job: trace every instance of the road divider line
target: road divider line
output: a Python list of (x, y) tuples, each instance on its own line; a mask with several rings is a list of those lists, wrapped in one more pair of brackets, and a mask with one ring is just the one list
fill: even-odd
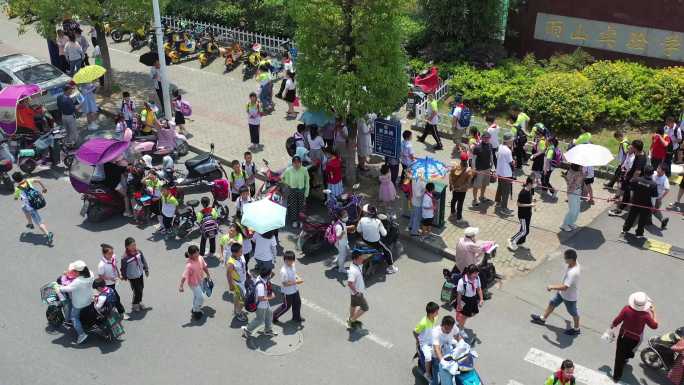
[[(563, 360), (562, 358), (535, 348), (530, 348), (524, 359), (526, 361), (535, 365), (549, 370), (553, 372), (557, 371)], [(613, 385), (615, 384), (609, 376), (604, 373), (599, 372), (595, 370), (584, 367), (575, 363), (574, 375), (577, 381), (589, 385)], [(627, 385), (622, 382), (617, 382), (621, 385)]]
[[(335, 314), (328, 310), (304, 298), (300, 298), (303, 305), (320, 314), (332, 320), (343, 327), (347, 327), (347, 322)], [(389, 349), (393, 348), (393, 344), (379, 337), (371, 332), (364, 336), (364, 337), (384, 348)]]
[(517, 381), (513, 380), (509, 380), (508, 384), (506, 385), (523, 385), (523, 384)]

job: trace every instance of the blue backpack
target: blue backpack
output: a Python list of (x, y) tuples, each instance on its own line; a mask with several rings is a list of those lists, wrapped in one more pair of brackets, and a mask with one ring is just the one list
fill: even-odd
[(28, 204), (32, 209), (37, 210), (41, 209), (46, 206), (46, 202), (43, 196), (39, 191), (29, 185), (26, 189), (23, 189), (23, 193), (25, 196)]
[(460, 115), (458, 120), (458, 124), (463, 128), (467, 128), (470, 126), (471, 122), (472, 112), (469, 108), (465, 107), (463, 107)]

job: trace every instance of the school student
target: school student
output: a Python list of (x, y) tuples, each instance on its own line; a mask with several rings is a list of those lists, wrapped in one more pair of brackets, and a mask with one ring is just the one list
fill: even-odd
[(298, 286), (304, 282), (297, 274), (295, 264), (295, 254), (291, 251), (286, 251), (284, 254), (284, 264), (280, 270), (281, 291), (285, 298), (281, 305), (273, 314), (273, 323), (278, 324), (279, 322), (279, 318), (292, 308), (292, 321), (299, 323), (303, 322), (305, 320), (301, 316), (301, 300), (298, 288)]
[(528, 176), (523, 187), (518, 196), (517, 204), (518, 206), (518, 216), (520, 223), (520, 229), (508, 242), (508, 246), (509, 250), (513, 251), (517, 250), (518, 246), (524, 243), (529, 232), (532, 213), (532, 210), (535, 205), (533, 201), (533, 194), (534, 176)]

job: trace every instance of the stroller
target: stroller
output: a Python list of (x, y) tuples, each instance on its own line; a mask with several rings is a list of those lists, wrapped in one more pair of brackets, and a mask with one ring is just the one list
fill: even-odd
[[(497, 280), (502, 278), (496, 271), (494, 264), (489, 261), (495, 257), (498, 246), (493, 242), (484, 242), (483, 249), (485, 253), (481, 262), (478, 266), (479, 270), (479, 275), (482, 286), (483, 294), (485, 300), (491, 299), (491, 294), (488, 290)], [(462, 275), (458, 268), (455, 264), (451, 270), (445, 269), (442, 271), (444, 279), (440, 295), (441, 301), (452, 307), (457, 297), (457, 285)]]
[(660, 369), (667, 370), (671, 369), (676, 359), (676, 353), (670, 349), (671, 347), (678, 343), (684, 336), (684, 327), (680, 327), (673, 332), (667, 333), (660, 336), (652, 337), (648, 340), (648, 346), (640, 352), (640, 356), (643, 363), (648, 367), (654, 369)]

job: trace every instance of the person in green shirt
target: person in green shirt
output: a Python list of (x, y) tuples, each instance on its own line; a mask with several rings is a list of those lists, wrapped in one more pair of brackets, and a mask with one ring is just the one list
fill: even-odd
[(514, 143), (513, 154), (515, 161), (515, 165), (516, 169), (521, 170), (523, 166), (527, 161), (528, 155), (525, 150), (525, 146), (527, 143), (528, 134), (527, 129), (530, 119), (528, 115), (521, 111), (520, 106), (514, 105), (511, 111), (511, 117), (514, 122), (511, 132), (514, 138)]
[(618, 143), (618, 150), (616, 159), (618, 163), (613, 177), (609, 181), (604, 184), (604, 187), (609, 188), (613, 188), (614, 184), (619, 180), (622, 173), (622, 168), (621, 166), (627, 155), (629, 150), (630, 143), (622, 131), (618, 130), (613, 133), (614, 138)]
[(537, 123), (533, 128), (533, 132), (535, 132), (535, 143), (533, 147), (531, 156), (532, 162), (532, 173), (535, 185), (538, 185), (541, 181), (544, 171), (544, 165), (547, 153), (547, 139), (545, 135), (545, 129), (542, 123)]
[(575, 385), (576, 381), (574, 375), (574, 365), (572, 361), (568, 359), (561, 362), (560, 369), (549, 376), (543, 385)]
[(575, 139), (574, 138), (573, 143), (574, 145), (587, 144), (591, 142), (592, 135), (588, 126), (584, 126), (582, 129), (582, 133)]
[(544, 171), (542, 178), (542, 187), (547, 193), (552, 195), (552, 199), (556, 197), (557, 192), (550, 183), (551, 175), (556, 165), (554, 165), (554, 160), (556, 149), (559, 145), (558, 140), (554, 137), (549, 137), (546, 142), (546, 151), (543, 169)]
[(28, 190), (35, 189), (34, 185), (40, 186), (43, 195), (47, 193), (47, 189), (39, 179), (27, 179), (23, 173), (17, 171), (12, 174), (12, 179), (16, 184), (14, 195), (14, 200), (21, 200), (22, 204), (22, 210), (27, 220), (26, 228), (30, 229), (34, 229), (35, 226), (38, 226), (47, 238), (48, 244), (52, 244), (53, 237), (53, 233), (49, 231), (47, 227), (43, 222), (37, 208), (32, 207), (27, 195)]
[(300, 224), (298, 220), (299, 213), (303, 211), (306, 199), (309, 195), (310, 183), (308, 169), (302, 166), (301, 159), (297, 156), (292, 157), (292, 165), (286, 169), (282, 176), (282, 180), (288, 188), (287, 209), (287, 221), (292, 224), (292, 228), (297, 228)]
[(433, 349), (432, 342), (433, 341), (431, 333), (432, 329), (437, 325), (437, 320), (439, 309), (439, 305), (436, 303), (431, 301), (426, 306), (426, 314), (419, 322), (414, 329), (413, 333), (418, 351), (422, 353), (425, 364), (425, 371), (424, 375), (430, 384), (432, 380), (432, 373), (431, 369), (432, 365), (432, 353)]

